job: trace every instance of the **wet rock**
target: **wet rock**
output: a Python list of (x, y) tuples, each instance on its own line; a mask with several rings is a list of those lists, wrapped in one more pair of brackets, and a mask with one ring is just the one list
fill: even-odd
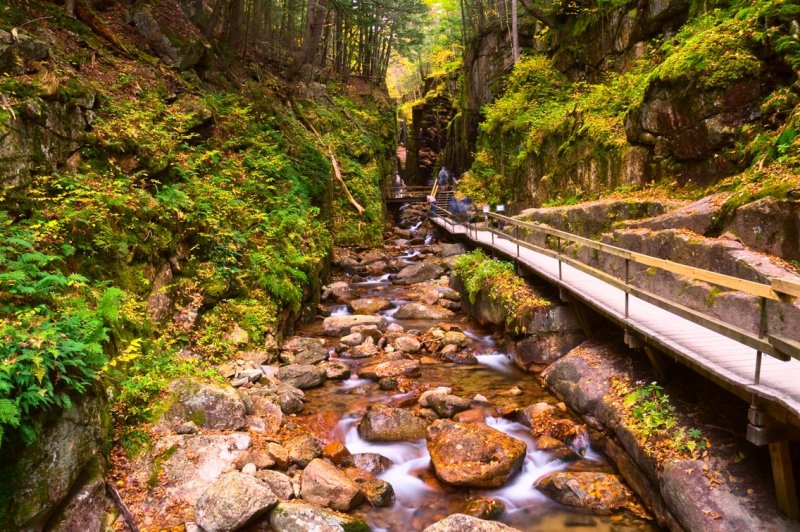
[(451, 393), (452, 388), (448, 387), (440, 386), (439, 387), (432, 389), (424, 391), (420, 396), (418, 400), (419, 406), (425, 408), (430, 408), (431, 406), (430, 400), (437, 395), (446, 395)]
[(544, 435), (537, 438), (536, 443), (536, 448), (540, 450), (552, 450), (560, 448), (564, 446), (564, 443), (552, 437)]
[(410, 285), (435, 279), (441, 276), (446, 271), (440, 266), (426, 262), (419, 263), (407, 266), (400, 271), (396, 276), (394, 280), (396, 284)]
[(408, 391), (413, 387), (413, 382), (408, 378), (400, 376), (388, 377), (379, 380), (379, 386), (381, 390), (390, 391), (400, 391), (402, 394)]
[(394, 315), (395, 318), (400, 319), (440, 320), (451, 318), (454, 315), (453, 312), (438, 306), (431, 306), (415, 302), (410, 302), (401, 306)]
[(489, 520), (499, 518), (505, 511), (505, 507), (502, 502), (494, 499), (482, 498), (472, 498), (468, 500), (464, 510), (464, 514), (481, 519), (485, 519)]
[(367, 337), (365, 341), (360, 345), (353, 347), (348, 353), (351, 358), (365, 358), (377, 355), (380, 351), (379, 347), (375, 343), (372, 337)]
[(268, 400), (276, 403), (280, 406), (282, 413), (288, 415), (302, 411), (304, 407), (303, 399), (305, 394), (298, 388), (286, 383), (273, 384), (267, 385), (260, 388), (253, 388), (247, 391), (254, 399), (259, 396), (262, 396)]
[(353, 326), (366, 325), (374, 325), (380, 330), (385, 330), (387, 323), (386, 319), (380, 316), (354, 315), (346, 316), (331, 316), (326, 318), (323, 322), (323, 331), (326, 336), (343, 336), (350, 333)]
[(349, 283), (342, 281), (332, 283), (324, 288), (321, 295), (323, 300), (331, 298), (338, 303), (345, 304), (357, 297), (355, 290), (352, 289)]
[(429, 422), (416, 416), (408, 410), (377, 405), (371, 407), (364, 415), (358, 427), (359, 434), (364, 440), (383, 442), (417, 440), (425, 437), (426, 432)]
[(360, 378), (379, 380), (385, 378), (403, 376), (411, 377), (420, 375), (420, 365), (418, 361), (412, 360), (401, 359), (399, 360), (392, 360), (370, 365), (359, 369), (358, 374)]
[(492, 488), (501, 486), (515, 473), (520, 469), (526, 453), (526, 444), (486, 425), (478, 423), (463, 424), (445, 420), (439, 420), (432, 423), (427, 430), (427, 442), (432, 464), (438, 478), (449, 484), (460, 486)]
[(364, 298), (352, 300), (349, 304), (349, 306), (353, 313), (357, 315), (374, 315), (383, 310), (389, 309), (392, 306), (391, 302), (386, 299), (378, 297), (372, 297), (368, 298)]
[(374, 474), (383, 472), (391, 466), (392, 464), (391, 460), (377, 453), (358, 453), (352, 455), (346, 463), (352, 463), (353, 466)]
[(378, 342), (382, 336), (381, 329), (379, 329), (378, 325), (372, 324), (365, 324), (363, 325), (357, 325), (351, 328), (351, 332), (354, 333), (358, 332), (363, 335), (366, 339), (367, 337), (371, 338), (374, 342)]
[(328, 361), (320, 365), (324, 370), (327, 378), (333, 380), (341, 380), (348, 379), (351, 374), (351, 369), (349, 365), (340, 361)]
[(424, 529), (423, 532), (519, 532), (519, 530), (508, 526), (504, 524), (492, 521), (487, 521), (474, 517), (462, 514), (454, 514)]
[(275, 462), (275, 467), (283, 470), (287, 468), (289, 464), (289, 454), (287, 449), (278, 443), (270, 442), (267, 447), (266, 452)]
[(272, 456), (268, 452), (260, 451), (251, 451), (244, 455), (236, 461), (236, 466), (243, 471), (246, 465), (251, 464), (256, 468), (253, 471), (272, 468), (276, 463)]
[(458, 331), (450, 331), (445, 333), (442, 343), (445, 345), (454, 345), (462, 348), (467, 346), (470, 342), (469, 338), (462, 332)]
[(255, 464), (253, 463), (248, 463), (244, 465), (244, 466), (241, 470), (241, 472), (245, 474), (252, 475), (256, 473), (257, 472), (257, 468)]
[(254, 477), (264, 483), (276, 497), (286, 500), (292, 498), (294, 494), (293, 486), (290, 477), (277, 471), (267, 470), (262, 470), (255, 473)]
[(319, 345), (312, 348), (301, 351), (295, 354), (295, 363), (302, 365), (315, 365), (328, 359), (328, 349), (323, 346)]
[(374, 476), (373, 474), (362, 469), (351, 467), (343, 470), (343, 474), (357, 484), (365, 494), (367, 499), (372, 506), (377, 507), (386, 507), (391, 505), (394, 500), (394, 492), (391, 484)]
[(416, 338), (409, 336), (401, 336), (394, 340), (394, 346), (398, 349), (405, 352), (412, 353), (416, 353), (420, 350), (421, 344)]
[(430, 406), (436, 413), (439, 417), (446, 418), (450, 418), (457, 413), (470, 409), (471, 401), (454, 395), (444, 394), (435, 394), (429, 398), (428, 402)]
[(328, 459), (333, 463), (340, 466), (343, 463), (350, 457), (350, 453), (345, 445), (339, 441), (332, 441), (323, 446), (323, 456)]
[(405, 332), (405, 328), (401, 325), (393, 322), (388, 325), (386, 329), (387, 334), (388, 333), (401, 333)]
[(365, 265), (381, 261), (385, 261), (389, 258), (384, 252), (378, 249), (372, 249), (362, 255), (361, 260), (361, 264)]
[(424, 303), (428, 305), (432, 305), (436, 304), (440, 297), (439, 293), (435, 288), (433, 289), (427, 290), (424, 294), (422, 299)]
[(235, 530), (267, 512), (277, 504), (277, 498), (266, 485), (249, 475), (235, 472), (226, 474), (210, 485), (197, 502), (195, 509), (195, 515), (198, 523), (206, 532), (226, 531)]
[(435, 288), (440, 295), (440, 305), (442, 299), (453, 302), (458, 302), (459, 304), (461, 300), (461, 296), (459, 292), (449, 287), (443, 286), (439, 286)]
[(467, 252), (466, 248), (463, 244), (457, 243), (453, 244), (443, 243), (441, 245), (441, 251), (442, 257), (449, 257), (459, 255)]
[(364, 500), (364, 494), (360, 487), (346, 476), (335, 466), (321, 459), (315, 459), (308, 464), (304, 470), (301, 487), (301, 496), (305, 501), (342, 511), (348, 511), (354, 508)]
[(170, 384), (170, 389), (173, 395), (173, 401), (162, 420), (168, 423), (180, 423), (184, 421), (192, 421), (200, 427), (223, 430), (228, 429), (236, 430), (242, 428), (246, 422), (245, 418), (246, 408), (238, 393), (234, 388), (227, 386), (219, 386), (194, 382), (189, 380), (179, 380)]
[(606, 514), (629, 508), (635, 499), (633, 494), (628, 487), (624, 485), (619, 477), (613, 474), (593, 472), (554, 472), (543, 477), (537, 481), (535, 487), (558, 502), (570, 506), (590, 509), (597, 513)]
[(550, 425), (555, 418), (556, 410), (554, 406), (544, 402), (539, 402), (530, 405), (524, 408), (521, 413), (521, 421), (528, 426), (532, 428), (535, 432), (544, 433), (539, 427), (545, 427)]
[(293, 501), (278, 504), (270, 514), (269, 525), (277, 532), (297, 532), (301, 531), (328, 532), (369, 532), (370, 528), (362, 521), (351, 516), (323, 508), (310, 504)]
[(239, 372), (237, 376), (241, 378), (247, 378), (251, 382), (255, 382), (259, 380), (263, 376), (263, 372), (257, 368), (250, 369), (246, 369)]
[[(442, 358), (450, 362), (460, 365), (473, 365), (478, 364), (478, 359), (474, 354), (464, 351), (450, 350), (445, 349), (441, 353)], [(454, 346), (445, 346), (448, 347), (456, 347)]]
[(303, 435), (292, 438), (286, 444), (286, 448), (290, 462), (296, 464), (301, 467), (306, 467), (312, 461), (318, 458), (322, 455), (322, 451), (323, 447), (321, 442), (315, 437), (307, 435)]
[(458, 311), (462, 309), (462, 306), (460, 302), (448, 300), (449, 299), (441, 299), (438, 301), (438, 305), (448, 310), (454, 311)]
[(483, 408), (472, 408), (458, 413), (453, 416), (453, 420), (458, 422), (465, 423), (484, 423), (486, 418), (486, 414)]
[(305, 389), (315, 387), (321, 385), (324, 381), (326, 377), (326, 371), (318, 366), (312, 365), (297, 364), (295, 365), (285, 366), (279, 369), (277, 375), (282, 382), (300, 389)]
[(355, 332), (357, 333), (352, 333), (342, 337), (340, 340), (341, 343), (349, 347), (354, 347), (359, 345), (363, 343), (365, 339), (361, 333)]

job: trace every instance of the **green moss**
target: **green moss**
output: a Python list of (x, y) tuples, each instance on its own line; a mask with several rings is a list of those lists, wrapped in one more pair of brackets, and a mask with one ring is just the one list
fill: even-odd
[(159, 483), (160, 476), (163, 471), (163, 464), (168, 460), (176, 453), (178, 449), (177, 445), (172, 445), (166, 450), (154, 458), (150, 474), (148, 477), (147, 485), (152, 488), (157, 486)]

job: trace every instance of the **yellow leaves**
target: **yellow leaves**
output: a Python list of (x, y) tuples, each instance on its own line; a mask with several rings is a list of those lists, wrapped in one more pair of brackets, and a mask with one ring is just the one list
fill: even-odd
[(125, 350), (112, 360), (107, 363), (102, 371), (106, 371), (110, 368), (131, 362), (143, 355), (142, 346), (142, 338), (134, 338), (128, 345)]
[(713, 519), (717, 520), (721, 518), (720, 514), (712, 510), (708, 509), (704, 509), (703, 512), (706, 515), (712, 518)]

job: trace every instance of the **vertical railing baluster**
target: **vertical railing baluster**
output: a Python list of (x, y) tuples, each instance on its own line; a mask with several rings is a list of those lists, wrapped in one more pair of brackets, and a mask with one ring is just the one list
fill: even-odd
[[(763, 338), (766, 336), (767, 328), (767, 301), (765, 297), (760, 297), (760, 313), (759, 334), (759, 338)], [(760, 382), (760, 377), (763, 353), (759, 350), (756, 351), (756, 364), (754, 378), (754, 384), (758, 385)]]
[(626, 257), (625, 262), (625, 319), (627, 320), (629, 317), (629, 300), (630, 292), (629, 287), (630, 263), (630, 259)]
[(558, 270), (559, 280), (563, 280), (562, 268), (561, 251), (561, 238), (557, 236), (557, 247), (556, 247), (558, 262)]

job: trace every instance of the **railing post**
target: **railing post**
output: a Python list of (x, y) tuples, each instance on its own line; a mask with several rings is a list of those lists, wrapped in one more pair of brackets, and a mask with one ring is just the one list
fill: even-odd
[(557, 236), (557, 249), (556, 247), (558, 262), (558, 270), (559, 280), (563, 280), (562, 271), (561, 248), (561, 238)]
[[(760, 297), (760, 311), (759, 334), (759, 338), (763, 338), (766, 336), (767, 328), (767, 301), (765, 297)], [(754, 384), (758, 385), (760, 382), (760, 377), (763, 353), (757, 349), (756, 356), (756, 364), (754, 376)]]
[(515, 236), (517, 252), (517, 259), (519, 260), (520, 253), (519, 238), (519, 226), (515, 224)]
[(625, 319), (629, 319), (629, 297), (630, 293), (628, 288), (629, 284), (630, 259), (626, 257), (625, 262)]

